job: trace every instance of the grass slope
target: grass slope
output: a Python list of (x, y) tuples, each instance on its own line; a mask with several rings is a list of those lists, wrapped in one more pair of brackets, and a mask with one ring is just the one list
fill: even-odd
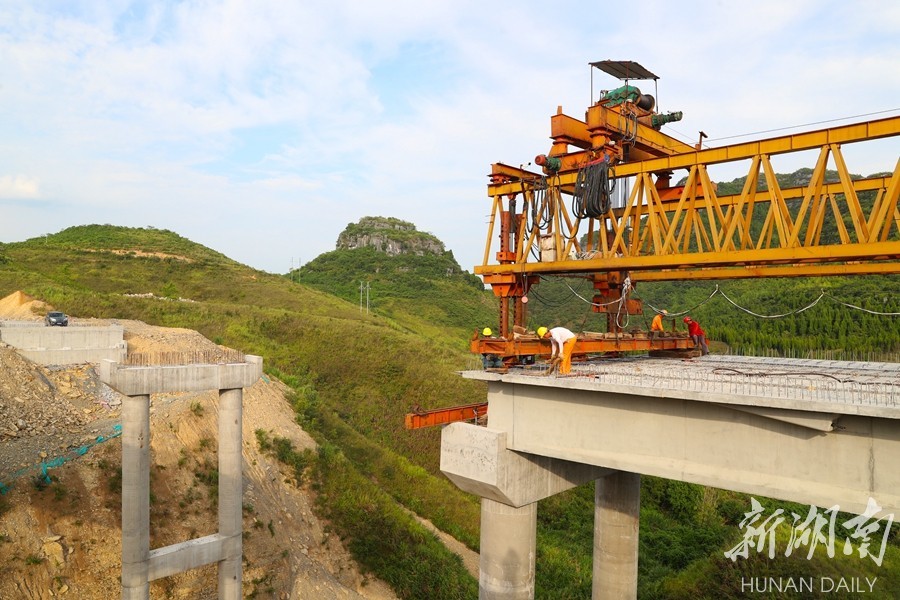
[[(159, 325), (194, 328), (216, 342), (263, 356), (267, 371), (284, 379), (296, 390), (295, 405), (326, 450), (323, 459), (343, 467), (314, 469), (317, 483), (330, 499), (323, 510), (348, 539), (427, 539), (431, 534), (395, 510), (379, 512), (378, 528), (353, 517), (379, 497), (378, 505), (402, 502), (471, 545), (477, 545), (478, 503), (451, 485), (438, 471), (439, 431), (405, 432), (402, 419), (415, 402), (425, 407), (481, 401), (484, 387), (454, 374), (471, 359), (458, 340), (448, 334), (427, 336), (411, 332), (410, 326), (376, 314), (360, 314), (357, 306), (284, 278), (255, 271), (169, 232), (92, 225), (21, 243), (4, 245), (0, 250), (5, 258), (0, 268), (0, 295), (20, 289), (78, 317), (133, 318)], [(419, 577), (425, 592), (406, 582), (401, 597), (471, 598), (474, 582), (455, 557), (439, 544), (427, 545), (428, 560), (438, 580), (453, 582), (442, 594), (434, 595), (434, 580)], [(369, 564), (361, 554), (357, 557), (389, 582), (402, 580), (384, 566), (409, 564), (402, 544), (383, 555), (385, 563)], [(158, 297), (128, 297), (136, 293), (152, 293)], [(364, 553), (366, 545), (349, 545)]]

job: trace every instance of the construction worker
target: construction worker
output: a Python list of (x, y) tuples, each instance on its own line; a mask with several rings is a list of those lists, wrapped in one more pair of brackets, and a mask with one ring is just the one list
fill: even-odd
[[(484, 353), (482, 356), (483, 369), (496, 368), (503, 368), (504, 364), (502, 360), (498, 355), (490, 353)], [(484, 338), (494, 338), (491, 328), (485, 327), (481, 333)]]
[(695, 321), (689, 316), (685, 316), (683, 320), (686, 325), (687, 323), (688, 331), (695, 345), (699, 347), (701, 351), (701, 355), (705, 355), (709, 354), (709, 351), (704, 330), (701, 328), (700, 324)]
[(550, 339), (551, 345), (550, 374), (557, 366), (559, 374), (565, 375), (571, 372), (571, 358), (577, 338), (575, 334), (569, 330), (563, 327), (557, 327), (548, 330), (546, 327), (540, 327), (537, 332), (539, 337), (543, 339)]
[(661, 336), (664, 332), (663, 317), (668, 315), (667, 309), (663, 309), (655, 315), (653, 319), (651, 324), (650, 335), (651, 339), (657, 337)]

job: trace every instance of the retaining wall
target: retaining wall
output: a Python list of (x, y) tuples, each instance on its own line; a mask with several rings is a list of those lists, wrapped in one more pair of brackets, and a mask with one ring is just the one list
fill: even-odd
[(41, 324), (26, 325), (21, 323), (2, 322), (0, 326), (0, 341), (17, 349), (22, 355), (36, 363), (47, 365), (94, 363), (99, 363), (106, 359), (123, 362), (128, 351), (123, 328), (117, 325), (90, 327), (48, 327)]

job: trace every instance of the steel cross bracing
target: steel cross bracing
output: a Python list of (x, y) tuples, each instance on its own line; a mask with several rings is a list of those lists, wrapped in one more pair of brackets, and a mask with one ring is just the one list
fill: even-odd
[[(500, 164), (494, 165), (489, 191), (493, 205), (483, 264), (474, 269), (486, 282), (508, 288), (500, 297), (519, 297), (531, 285), (522, 279), (543, 274), (572, 274), (628, 272), (632, 281), (900, 273), (900, 160), (891, 155), (892, 175), (853, 180), (841, 150), (841, 145), (900, 135), (900, 116), (730, 146), (684, 152), (684, 144), (657, 145), (655, 154), (678, 153), (617, 164), (610, 172), (610, 179), (633, 178), (633, 186), (624, 207), (614, 208), (600, 218), (581, 219), (574, 217), (565, 198), (572, 195), (579, 166), (592, 157), (586, 150), (562, 155), (562, 169), (546, 176)], [(818, 158), (808, 185), (783, 189), (777, 181), (770, 156), (818, 149)], [(746, 183), (741, 194), (719, 196), (707, 170), (711, 164), (750, 160)], [(495, 217), (508, 224), (494, 265), (490, 263)], [(559, 143), (575, 143), (579, 135), (571, 126), (572, 117), (565, 117), (568, 129), (553, 138)], [(524, 215), (532, 213), (550, 216), (538, 227), (527, 228)], [(669, 176), (680, 170), (688, 171), (684, 186), (667, 186)], [(836, 170), (838, 182), (826, 181), (826, 169)], [(648, 141), (643, 156), (655, 150)], [(533, 253), (539, 246), (553, 251)], [(649, 135), (668, 137), (648, 129)]]

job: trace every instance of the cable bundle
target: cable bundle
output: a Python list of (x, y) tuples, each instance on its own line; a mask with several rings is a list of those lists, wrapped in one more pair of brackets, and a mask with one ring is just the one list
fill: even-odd
[(611, 207), (611, 194), (615, 187), (615, 180), (611, 184), (609, 162), (605, 160), (600, 162), (589, 164), (579, 170), (574, 187), (572, 211), (577, 218), (599, 218), (609, 212)]

